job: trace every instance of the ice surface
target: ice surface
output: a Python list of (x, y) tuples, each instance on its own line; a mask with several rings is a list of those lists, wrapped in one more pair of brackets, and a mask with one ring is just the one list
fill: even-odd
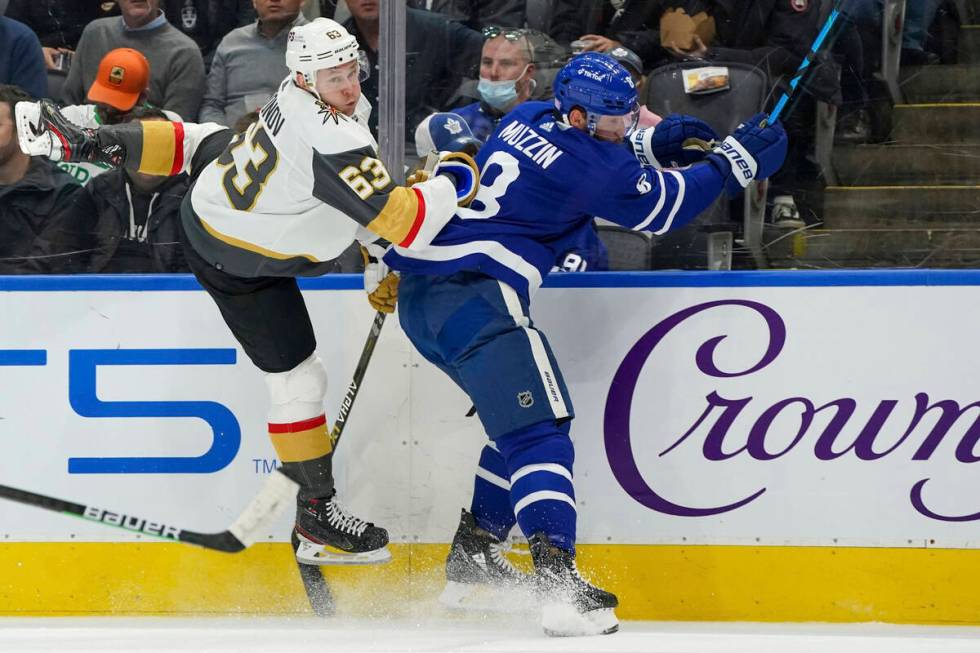
[(975, 653), (980, 652), (980, 628), (867, 625), (819, 625), (723, 624), (626, 622), (618, 634), (600, 637), (553, 639), (544, 636), (532, 620), (438, 621), (371, 621), (305, 618), (286, 619), (242, 618), (16, 618), (0, 619), (0, 652), (9, 653), (48, 651), (63, 653), (122, 651), (138, 653), (155, 652), (199, 652), (276, 653), (353, 652), (610, 653)]

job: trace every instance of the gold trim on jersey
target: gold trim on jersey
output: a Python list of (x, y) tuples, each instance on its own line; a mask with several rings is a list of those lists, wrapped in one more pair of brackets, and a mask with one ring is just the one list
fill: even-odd
[(303, 258), (315, 263), (322, 263), (323, 261), (310, 254), (287, 254), (274, 251), (256, 244), (245, 241), (235, 237), (224, 234), (216, 230), (198, 215), (197, 218), (204, 229), (213, 237), (231, 246), (258, 254), (265, 257), (280, 260), (286, 260), (294, 258)]
[(383, 208), (373, 220), (367, 224), (366, 228), (393, 243), (402, 243), (412, 230), (418, 218), (419, 200), (414, 189), (403, 187), (397, 187), (388, 194), (388, 198)]
[(171, 175), (174, 163), (174, 156), (177, 144), (175, 130), (172, 122), (160, 121), (142, 121), (142, 150), (139, 171), (143, 173), (154, 175)]

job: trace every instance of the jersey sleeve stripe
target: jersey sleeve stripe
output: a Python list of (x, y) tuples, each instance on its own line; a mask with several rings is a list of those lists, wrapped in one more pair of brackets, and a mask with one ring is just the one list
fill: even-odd
[(387, 195), (387, 199), (381, 211), (365, 226), (371, 231), (391, 242), (402, 244), (407, 238), (410, 243), (421, 226), (420, 213), (424, 220), (424, 203), (420, 203), (420, 195), (412, 189), (404, 187), (396, 187)]
[(168, 176), (174, 176), (180, 173), (184, 164), (184, 142), (185, 132), (183, 123), (173, 122), (174, 134), (174, 153), (173, 162)]
[(678, 187), (674, 203), (668, 216), (663, 226), (659, 229), (653, 232), (656, 236), (668, 231), (671, 227), (675, 217), (683, 204), (686, 190), (685, 176), (675, 171), (668, 171), (669, 174), (676, 178)]
[(649, 215), (641, 222), (632, 229), (638, 231), (646, 229), (659, 215), (666, 201), (667, 190), (663, 175), (660, 170), (653, 170), (657, 177), (657, 184), (660, 194), (656, 205)]
[(170, 175), (175, 163), (178, 148), (183, 148), (183, 142), (176, 139), (175, 123), (160, 121), (142, 121), (142, 146), (138, 172), (154, 175)]
[(425, 201), (423, 196), (419, 190), (412, 188), (412, 192), (417, 196), (418, 206), (415, 219), (407, 235), (403, 241), (397, 244), (404, 247), (409, 247), (415, 239), (419, 232), (425, 219)]

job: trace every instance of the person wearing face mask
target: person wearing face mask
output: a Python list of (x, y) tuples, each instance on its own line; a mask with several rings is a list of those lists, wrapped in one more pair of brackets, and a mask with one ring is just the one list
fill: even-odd
[(474, 136), (482, 142), (486, 141), (499, 124), (501, 118), (519, 104), (530, 99), (536, 84), (534, 77), (535, 68), (533, 48), (525, 30), (521, 29), (505, 30), (491, 26), (482, 32), (487, 38), (481, 51), (478, 91), (481, 101), (453, 110), (467, 122)]
[[(461, 208), (429, 245), (412, 251), (395, 244), (383, 258), (388, 265), (401, 272), (399, 314), (401, 328), (422, 356), (441, 369), (470, 397), (489, 439), (480, 455), (470, 510), (463, 510), (446, 564), (447, 586), (439, 600), (456, 608), (469, 605), (486, 591), (499, 606), (512, 594), (530, 594), (542, 603), (542, 626), (548, 635), (609, 634), (618, 629), (616, 596), (587, 581), (576, 568), (576, 492), (573, 468), (575, 453), (570, 431), (574, 410), (556, 359), (543, 332), (530, 316), (532, 299), (560, 253), (589, 226), (598, 213), (624, 227), (661, 234), (690, 222), (725, 190), (737, 195), (755, 178), (764, 179), (780, 168), (786, 153), (786, 136), (780, 123), (764, 126), (764, 114), (750, 118), (714, 150), (700, 153), (700, 161), (679, 169), (655, 169), (651, 128), (636, 131), (639, 109), (635, 85), (627, 70), (606, 54), (589, 53), (573, 58), (556, 76), (553, 102), (525, 102), (509, 112), (475, 158), (488, 183), (481, 186), (470, 207)], [(501, 546), (516, 524), (529, 540), (534, 576), (517, 570), (502, 557)], [(577, 431), (578, 438), (600, 435)], [(628, 138), (633, 152), (622, 145)]]

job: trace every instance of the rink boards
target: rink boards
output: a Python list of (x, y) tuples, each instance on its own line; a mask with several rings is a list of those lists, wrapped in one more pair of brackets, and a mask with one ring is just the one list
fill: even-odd
[[(554, 275), (535, 299), (532, 317), (552, 343), (574, 400), (575, 473), (582, 565), (620, 595), (624, 618), (655, 619), (980, 623), (975, 588), (980, 580), (980, 480), (973, 465), (980, 457), (980, 393), (977, 389), (980, 272), (890, 271)], [(189, 277), (0, 278), (0, 379), (1, 483), (205, 532), (226, 529), (277, 462), (265, 432), (265, 384), (231, 337), (210, 300)], [(388, 320), (339, 451), (337, 469), (339, 491), (354, 511), (390, 528), (395, 561), (384, 567), (326, 570), (340, 609), (354, 614), (404, 612), (407, 605), (431, 607), (447, 543), (471, 494), (474, 465), (484, 436), (464, 394), (417, 355), (392, 319)], [(290, 516), (284, 515), (259, 546), (235, 556), (203, 551), (22, 506), (0, 502), (0, 614), (185, 613), (304, 613), (310, 609), (287, 544)], [(304, 289), (330, 379), (328, 421), (336, 415), (372, 318), (357, 277), (335, 276), (306, 281)]]

